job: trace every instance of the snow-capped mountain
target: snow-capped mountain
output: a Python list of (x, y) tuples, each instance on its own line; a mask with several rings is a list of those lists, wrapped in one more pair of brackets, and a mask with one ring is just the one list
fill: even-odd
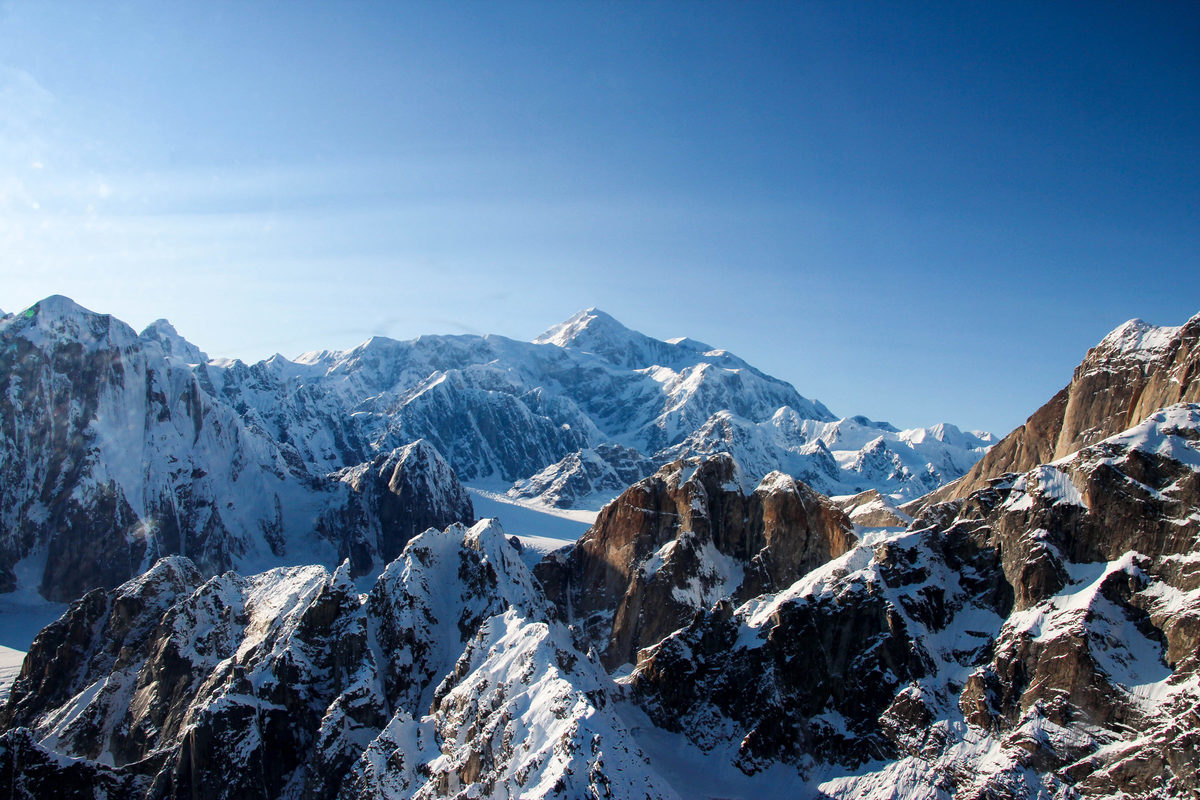
[[(397, 531), (381, 531), (380, 518), (410, 517), (423, 527), (473, 519), (470, 501), (438, 453), (425, 442), (392, 452), (393, 469), (378, 492), (368, 480), (341, 480), (313, 469), (285, 442), (212, 392), (206, 367), (192, 360), (203, 355), (160, 320), (140, 335), (111, 316), (94, 314), (61, 297), (53, 297), (0, 322), (0, 588), (12, 592), (21, 576), (50, 600), (72, 600), (92, 588), (116, 586), (168, 554), (187, 555), (205, 575), (236, 568), (252, 571), (276, 564), (330, 563), (352, 556), (356, 573), (378, 568), (395, 556)], [(419, 496), (396, 496), (406, 482), (421, 485)], [(402, 512), (390, 506), (408, 503)]]
[[(90, 591), (38, 637), (0, 713), (0, 783), (18, 796), (177, 798), (690, 797), (698, 796), (1025, 800), (1191, 798), (1200, 786), (1196, 710), (1200, 705), (1200, 404), (1180, 403), (1153, 410), (1120, 431), (1027, 469), (988, 476), (986, 485), (952, 501), (926, 504), (905, 530), (893, 526), (904, 513), (872, 491), (835, 503), (787, 474), (756, 477), (727, 453), (678, 459), (620, 493), (581, 540), (529, 568), (517, 546), (493, 520), (415, 535), (363, 595), (351, 580), (352, 565), (278, 568), (255, 575), (206, 577), (185, 557), (168, 557), (117, 589)], [(397, 464), (431, 459), (432, 446), (417, 445), (334, 474), (364, 497), (389, 486), (397, 502), (420, 492), (421, 481), (396, 475)], [(1179, 359), (1144, 361), (1146, 385), (1165, 385)], [(837, 430), (851, 444), (871, 426), (860, 421)]]
[(315, 469), (332, 470), (419, 437), (431, 442), (464, 481), (513, 484), (512, 495), (557, 506), (598, 508), (627, 485), (682, 456), (728, 451), (759, 477), (775, 469), (791, 469), (828, 494), (847, 494), (871, 488), (908, 500), (963, 474), (989, 448), (990, 434), (964, 434), (948, 424), (905, 432), (861, 417), (838, 421), (821, 403), (802, 397), (793, 387), (757, 370), (730, 353), (689, 339), (660, 341), (628, 329), (603, 312), (589, 308), (529, 343), (496, 336), (424, 336), (404, 342), (377, 337), (350, 351), (306, 353), (293, 362), (279, 357), (250, 366), (235, 362), (210, 362), (205, 368), (214, 391), (276, 437), (287, 442)]
[[(963, 474), (986, 449), (991, 438), (963, 433), (948, 425), (906, 432), (859, 417), (837, 421), (827, 409), (727, 352), (690, 340), (659, 341), (625, 328), (601, 311), (584, 311), (530, 343), (492, 336), (430, 336), (402, 342), (377, 337), (350, 351), (309, 353), (291, 361), (280, 356), (252, 364), (211, 358), (160, 319), (140, 334), (110, 316), (93, 313), (59, 296), (0, 320), (0, 426), (0, 521), (0, 588), (15, 588), (18, 562), (47, 597), (68, 600), (95, 586), (114, 586), (171, 552), (189, 556), (205, 574), (302, 562), (333, 564), (350, 555), (356, 574), (380, 568), (427, 522), (471, 521), (469, 506), (453, 478), (512, 486), (512, 494), (553, 505), (598, 507), (629, 485), (677, 458), (728, 450), (755, 478), (783, 468), (828, 494), (853, 494), (870, 487), (906, 499)], [(437, 470), (455, 512), (435, 514), (400, 536), (383, 531), (362, 502), (389, 494), (355, 496), (358, 480), (342, 480), (421, 439), (433, 456), (413, 461)]]

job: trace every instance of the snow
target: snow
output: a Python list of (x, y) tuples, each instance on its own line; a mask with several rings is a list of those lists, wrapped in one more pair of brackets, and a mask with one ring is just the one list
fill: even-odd
[(617, 711), (628, 726), (639, 748), (645, 753), (654, 769), (666, 780), (680, 797), (696, 800), (758, 800), (762, 798), (807, 797), (812, 792), (795, 769), (781, 764), (775, 764), (751, 777), (733, 765), (738, 742), (731, 741), (726, 751), (702, 751), (685, 736), (662, 729), (655, 725), (640, 707), (626, 700), (615, 703)]
[(757, 479), (777, 469), (794, 476), (826, 495), (852, 495), (873, 487), (896, 502), (914, 498), (966, 473), (991, 447), (994, 438), (965, 433), (947, 424), (899, 432), (890, 425), (859, 417), (830, 421), (813, 420), (786, 405), (757, 421), (728, 409), (715, 413), (668, 452), (676, 457), (731, 452), (746, 475)]
[[(1181, 436), (1180, 431), (1200, 432), (1200, 404), (1182, 403), (1164, 408), (1130, 429), (1109, 438), (1085, 451), (1102, 452), (1109, 450), (1125, 451), (1136, 450), (1169, 458), (1200, 472), (1200, 442), (1199, 438)], [(1111, 459), (1101, 459), (1099, 463), (1111, 463)], [(1065, 461), (1075, 457), (1069, 455)]]
[(500, 520), (508, 532), (518, 536), (524, 543), (527, 538), (531, 540), (531, 545), (536, 546), (536, 539), (552, 540), (565, 544), (574, 543), (594, 522), (599, 513), (594, 511), (558, 509), (533, 502), (514, 499), (502, 493), (468, 485), (467, 490), (471, 495), (477, 518), (494, 518)]
[(86, 350), (130, 348), (136, 344), (137, 336), (131, 327), (108, 315), (101, 315), (84, 308), (68, 298), (60, 295), (52, 295), (24, 310), (0, 321), (0, 332), (14, 331), (24, 338), (40, 347), (49, 347), (59, 342), (66, 341), (78, 342)]
[(40, 630), (63, 615), (69, 607), (67, 603), (53, 603), (45, 600), (37, 591), (45, 567), (47, 552), (43, 549), (19, 561), (14, 567), (18, 588), (12, 592), (0, 595), (0, 645), (26, 651)]
[(650, 580), (669, 559), (672, 553), (679, 543), (679, 539), (671, 539), (658, 548), (654, 554), (644, 562), (641, 568), (645, 579)]
[(1101, 341), (1099, 348), (1115, 351), (1123, 356), (1131, 357), (1141, 360), (1149, 360), (1158, 358), (1177, 339), (1182, 327), (1153, 326), (1140, 319), (1131, 319), (1111, 332)]
[[(810, 571), (786, 589), (773, 595), (766, 595), (750, 600), (739, 609), (738, 613), (745, 616), (747, 625), (752, 628), (759, 628), (768, 623), (781, 606), (802, 597), (820, 595), (847, 576), (868, 570), (871, 566), (874, 555), (874, 546), (883, 542), (877, 541), (871, 546), (860, 544), (841, 556)], [(902, 537), (903, 532), (882, 540), (889, 541)]]
[(26, 653), (0, 644), (0, 706), (6, 701), (12, 685), (19, 674)]
[(1062, 636), (1087, 635), (1089, 649), (1097, 664), (1113, 682), (1142, 700), (1151, 700), (1166, 692), (1170, 671), (1163, 661), (1161, 645), (1146, 638), (1120, 607), (1103, 595), (1101, 588), (1107, 578), (1114, 573), (1140, 574), (1139, 555), (1132, 551), (1113, 561), (1081, 564), (1069, 563), (1067, 567), (1071, 577), (1070, 585), (1053, 597), (1027, 610), (1014, 613), (1005, 624), (1012, 632), (1042, 642)]
[(1062, 503), (1087, 508), (1087, 504), (1078, 488), (1073, 483), (1070, 474), (1063, 467), (1060, 461), (1053, 465), (1041, 465), (1022, 475), (1013, 483), (1011, 491), (1003, 506), (1007, 511), (1027, 511), (1033, 508), (1035, 496), (1045, 499), (1053, 506)]
[(762, 478), (759, 484), (754, 490), (754, 492), (773, 493), (781, 492), (795, 494), (797, 490), (795, 479), (790, 476), (778, 471), (773, 471)]
[[(740, 560), (719, 551), (710, 539), (704, 539), (700, 544), (697, 555), (701, 568), (694, 574), (688, 575), (685, 586), (672, 586), (672, 597), (679, 602), (698, 609), (708, 609), (720, 599), (731, 596), (744, 579), (744, 565)], [(674, 541), (681, 544), (687, 539), (696, 537), (692, 531), (684, 531)], [(664, 558), (669, 558), (670, 550), (664, 554)]]
[(1034, 471), (1038, 489), (1043, 496), (1054, 501), (1053, 504), (1064, 503), (1087, 508), (1082, 495), (1072, 482), (1069, 475), (1065, 472), (1053, 467), (1043, 465), (1038, 467)]

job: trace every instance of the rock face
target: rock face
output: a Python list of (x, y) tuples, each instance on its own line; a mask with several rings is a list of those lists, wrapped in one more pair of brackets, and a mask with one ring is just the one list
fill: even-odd
[(609, 701), (610, 683), (594, 662), (577, 652), (516, 552), (493, 522), (429, 532), (413, 538), (365, 596), (355, 591), (346, 565), (332, 575), (320, 567), (283, 568), (245, 579), (232, 573), (206, 580), (188, 559), (170, 558), (117, 590), (90, 592), (37, 638), (0, 718), (0, 771), (15, 796), (111, 796), (157, 798), (347, 798), (464, 796), (469, 785), (473, 796), (572, 797), (674, 797), (672, 790), (646, 763)]
[(1200, 558), (1200, 405), (1181, 403), (1064, 459), (1005, 477), (963, 499), (931, 506), (904, 531), (877, 529), (856, 541), (843, 511), (794, 480), (776, 473), (747, 493), (729, 456), (670, 464), (605, 507), (593, 529), (564, 557), (544, 560), (533, 575), (495, 523), (426, 532), (412, 539), (366, 594), (357, 593), (347, 563), (332, 576), (322, 567), (283, 568), (246, 578), (230, 573), (208, 580), (185, 558), (171, 558), (114, 591), (91, 591), (38, 637), (0, 714), (0, 775), (20, 795), (175, 797), (672, 797), (697, 793), (682, 771), (702, 770), (724, 787), (738, 775), (746, 794), (843, 798), (1190, 798), (1200, 786)]
[[(1200, 578), (1196, 556), (1200, 539), (1200, 405), (1177, 405), (1152, 415), (1140, 425), (1062, 460), (1007, 479), (961, 500), (933, 507), (908, 530), (854, 549), (779, 592), (741, 605), (719, 604), (642, 654), (630, 681), (656, 723), (679, 731), (705, 750), (753, 773), (780, 761), (793, 764), (828, 797), (891, 797), (899, 785), (924, 798), (941, 792), (963, 798), (1085, 797), (1190, 797), (1200, 785), (1200, 729), (1192, 715), (1200, 700)], [(860, 772), (828, 780), (830, 761)], [(868, 761), (882, 761), (884, 766), (862, 770)]]
[(729, 455), (692, 459), (672, 463), (630, 488), (602, 510), (595, 524), (569, 552), (539, 566), (537, 571), (565, 613), (578, 622), (609, 668), (635, 661), (639, 649), (659, 640), (723, 597), (744, 598), (787, 586), (810, 569), (846, 552), (855, 542), (848, 519), (827, 500), (788, 476), (772, 472), (749, 494), (742, 488), (738, 466)]
[(139, 336), (118, 320), (84, 310), (58, 296), (0, 323), (0, 590), (17, 589), (16, 565), (24, 559), (44, 563), (31, 587), (50, 600), (71, 600), (96, 587), (114, 587), (169, 554), (185, 554), (207, 576), (236, 567), (294, 563), (336, 563), (354, 549), (367, 564), (399, 551), (397, 545), (415, 529), (473, 521), (470, 504), (450, 469), (426, 446), (399, 471), (422, 499), (398, 502), (390, 492), (363, 493), (307, 466), (300, 452), (212, 393), (201, 367), (184, 360), (203, 356), (160, 321)]
[(965, 476), (921, 500), (921, 505), (966, 497), (1005, 473), (1022, 472), (1074, 453), (1080, 449), (1132, 427), (1157, 410), (1179, 402), (1200, 402), (1200, 313), (1180, 327), (1156, 327), (1136, 319), (1118, 327), (1089, 352), (1074, 373), (1071, 382), (1028, 419), (1026, 423), (1002, 439)]
[(847, 498), (840, 498), (834, 501), (849, 517), (854, 524), (866, 527), (906, 527), (913, 519), (877, 491), (872, 489)]
[(385, 565), (397, 557), (410, 539), (430, 528), (441, 529), (455, 522), (474, 522), (474, 510), (470, 496), (438, 452), (422, 439), (401, 448), (378, 456), (371, 462), (346, 469), (335, 475), (355, 492), (356, 510), (362, 509), (362, 525), (356, 529), (366, 533), (366, 543), (360, 537), (343, 557), (351, 558), (356, 574), (368, 573), (374, 565), (373, 553)]

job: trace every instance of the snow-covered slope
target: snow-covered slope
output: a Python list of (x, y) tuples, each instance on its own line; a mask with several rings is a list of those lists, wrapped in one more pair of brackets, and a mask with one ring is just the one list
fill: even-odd
[[(204, 581), (189, 560), (174, 556), (114, 591), (90, 593), (36, 640), (28, 659), (37, 666), (15, 683), (12, 700), (0, 714), (0, 764), (22, 763), (5, 785), (32, 796), (90, 796), (102, 790), (121, 797), (299, 798), (460, 797), (676, 797), (648, 763), (615, 707), (614, 686), (594, 659), (576, 649), (570, 631), (557, 620), (516, 550), (493, 520), (429, 532), (411, 540), (367, 595), (356, 592), (347, 564), (332, 574), (320, 567), (279, 569), (246, 578), (230, 573)], [(63, 636), (80, 646), (60, 649)]]
[[(385, 547), (380, 540), (379, 503), (389, 492), (362, 494), (359, 487), (314, 470), (284, 436), (273, 436), (268, 426), (211, 391), (206, 366), (192, 362), (203, 355), (160, 320), (141, 335), (111, 316), (95, 314), (62, 297), (52, 297), (0, 323), (0, 589), (37, 589), (50, 600), (70, 600), (97, 586), (115, 586), (169, 554), (187, 555), (207, 575), (236, 567), (253, 570), (286, 563), (333, 563), (351, 555), (359, 572), (379, 566)], [(470, 502), (441, 457), (424, 447), (424, 458), (407, 461), (403, 472), (422, 487), (420, 503), (437, 507), (421, 526), (471, 520)], [(35, 585), (20, 587), (17, 579), (32, 572), (21, 564), (38, 565)]]
[(775, 468), (790, 473), (827, 495), (855, 494), (873, 488), (899, 502), (922, 495), (965, 473), (988, 449), (994, 441), (991, 433), (962, 431), (947, 422), (927, 428), (902, 430), (860, 416), (825, 422), (805, 418), (793, 409), (784, 406), (763, 421), (755, 422), (726, 411), (717, 413), (679, 444), (664, 452), (679, 457), (731, 452), (748, 473), (761, 476)]
[[(203, 579), (192, 563), (174, 556), (115, 590), (89, 593), (38, 637), (0, 715), (0, 770), (18, 794), (174, 798), (678, 797), (699, 795), (988, 800), (1193, 797), (1200, 778), (1195, 755), (1200, 684), (1200, 597), (1196, 553), (1200, 540), (1200, 405), (1179, 405), (1162, 410), (1132, 429), (952, 503), (935, 506), (909, 527), (856, 542), (842, 513), (788, 476), (772, 475), (747, 498), (728, 456), (670, 465), (611, 505), (561, 573), (558, 610), (495, 521), (421, 534), (362, 595), (343, 568), (300, 567)], [(649, 631), (668, 596), (686, 599), (686, 607), (645, 646), (620, 651), (638, 660), (631, 673), (606, 674), (587, 628)], [(783, 578), (739, 598), (755, 564)]]
[(990, 434), (964, 434), (948, 424), (905, 432), (859, 417), (837, 421), (825, 406), (727, 352), (687, 339), (660, 341), (628, 329), (603, 312), (589, 308), (527, 344), (497, 336), (424, 336), (406, 343), (377, 337), (350, 351), (306, 353), (293, 362), (279, 357), (249, 367), (239, 362), (210, 362), (207, 371), (214, 388), (249, 417), (289, 440), (308, 462), (322, 469), (336, 469), (340, 460), (365, 458), (373, 451), (422, 437), (431, 442), (465, 481), (514, 484), (514, 496), (562, 507), (598, 507), (627, 485), (680, 456), (728, 450), (758, 478), (773, 470), (794, 468), (819, 490), (843, 494), (874, 487), (899, 499), (910, 499), (964, 473), (990, 446)]
[[(421, 438), (433, 446), (462, 479), (495, 488), (516, 483), (514, 495), (561, 507), (598, 507), (630, 483), (680, 456), (729, 450), (757, 478), (777, 468), (797, 472), (820, 491), (843, 494), (873, 487), (898, 499), (909, 499), (965, 472), (985, 450), (991, 437), (961, 434), (950, 425), (904, 432), (859, 417), (838, 421), (824, 406), (727, 352), (685, 338), (662, 342), (628, 329), (600, 310), (583, 311), (530, 343), (494, 336), (424, 336), (408, 342), (376, 337), (349, 351), (307, 353), (292, 361), (278, 355), (256, 364), (208, 357), (161, 319), (137, 336), (119, 321), (81, 309), (66, 298), (50, 298), (3, 323), (6, 339), (21, 338), (38, 351), (79, 337), (85, 353), (103, 344), (105, 351), (142, 350), (165, 362), (147, 379), (173, 383), (150, 388), (173, 403), (184, 390), (197, 403), (220, 410), (223, 431), (237, 428), (242, 439), (260, 441), (284, 460), (283, 471), (322, 475), (362, 463)], [(33, 386), (19, 382), (10, 388), (19, 395)]]

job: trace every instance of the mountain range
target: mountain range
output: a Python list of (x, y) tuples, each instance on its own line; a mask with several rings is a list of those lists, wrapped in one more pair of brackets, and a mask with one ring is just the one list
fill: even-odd
[[(8, 318), (5, 402), (20, 397), (22, 458), (50, 451), (30, 479), (46, 511), (28, 512), (55, 537), (73, 508), (101, 533), (113, 516), (91, 498), (124, 496), (130, 526), (110, 536), (146, 542), (133, 577), (88, 591), (37, 636), (0, 712), (0, 782), (16, 796), (110, 798), (1194, 798), (1200, 789), (1200, 314), (1178, 328), (1131, 321), (1087, 354), (1064, 389), (953, 481), (897, 507), (906, 494), (869, 486), (854, 496), (830, 497), (798, 470), (815, 451), (719, 448), (704, 428), (730, 431), (728, 442), (778, 444), (774, 431), (885, 429), (866, 420), (836, 420), (818, 405), (730, 356), (687, 340), (648, 342), (588, 311), (527, 345), (493, 337), (435, 337), (435, 342), (374, 340), (349, 354), (320, 353), (251, 365), (206, 360), (162, 324), (137, 337), (106, 317), (46, 315), (61, 322), (36, 328), (42, 309)], [(604, 440), (582, 439), (514, 491), (546, 499), (559, 473), (599, 470), (616, 480), (641, 456), (653, 471), (622, 487), (579, 540), (542, 558), (492, 520), (433, 523), (417, 532), (423, 514), (474, 515), (458, 478), (510, 480), (513, 465), (545, 441), (488, 440), (499, 420), (513, 426), (535, 409), (578, 410)], [(230, 558), (300, 558), (323, 547), (341, 561), (221, 572), (186, 553), (156, 544), (129, 495), (115, 442), (141, 441), (141, 485), (182, 495), (209, 453), (242, 441), (264, 449), (219, 478), (271, 497), (307, 485), (311, 506), (283, 511), (282, 538), (252, 524), (269, 517), (270, 503), (178, 505), (180, 542), (217, 528), (218, 540), (244, 543)], [(535, 396), (513, 395), (516, 352), (555, 364)], [(458, 420), (472, 425), (404, 442), (418, 420)], [(360, 397), (348, 422), (322, 417), (338, 398)], [(815, 440), (839, 469), (838, 488), (862, 488), (847, 479), (839, 450)], [(309, 540), (290, 537), (288, 514), (310, 515)], [(112, 397), (145, 398), (124, 418), (111, 412)], [(167, 366), (147, 370), (135, 359), (153, 344)], [(795, 452), (763, 474), (755, 454)], [(614, 395), (571, 390), (568, 383), (630, 389)], [(620, 405), (656, 410), (649, 429)], [(703, 416), (703, 398), (720, 398), (725, 407)], [(815, 414), (794, 430), (775, 419)], [(367, 395), (384, 383), (412, 388)]]
[[(309, 352), (292, 361), (278, 356), (253, 364), (208, 357), (161, 319), (139, 334), (122, 322), (55, 295), (0, 323), (0, 590), (36, 590), (51, 600), (68, 601), (97, 586), (113, 587), (170, 554), (186, 555), (206, 574), (312, 562), (334, 567), (349, 556), (355, 576), (376, 573), (398, 554), (406, 539), (428, 526), (474, 522), (472, 506), (459, 481), (507, 490), (517, 499), (559, 507), (598, 507), (663, 464), (695, 453), (732, 452), (749, 482), (781, 468), (826, 493), (843, 494), (876, 489), (904, 501), (966, 473), (993, 440), (946, 424), (906, 431), (860, 417), (836, 420), (825, 407), (724, 351), (687, 339), (663, 342), (629, 330), (599, 310), (584, 311), (530, 343), (493, 336), (426, 336), (407, 342), (376, 337), (347, 352)], [(389, 492), (361, 491), (368, 463), (378, 483), (383, 457), (431, 492), (402, 491), (389, 472)], [(425, 505), (396, 533), (397, 511), (377, 507), (398, 495)]]

